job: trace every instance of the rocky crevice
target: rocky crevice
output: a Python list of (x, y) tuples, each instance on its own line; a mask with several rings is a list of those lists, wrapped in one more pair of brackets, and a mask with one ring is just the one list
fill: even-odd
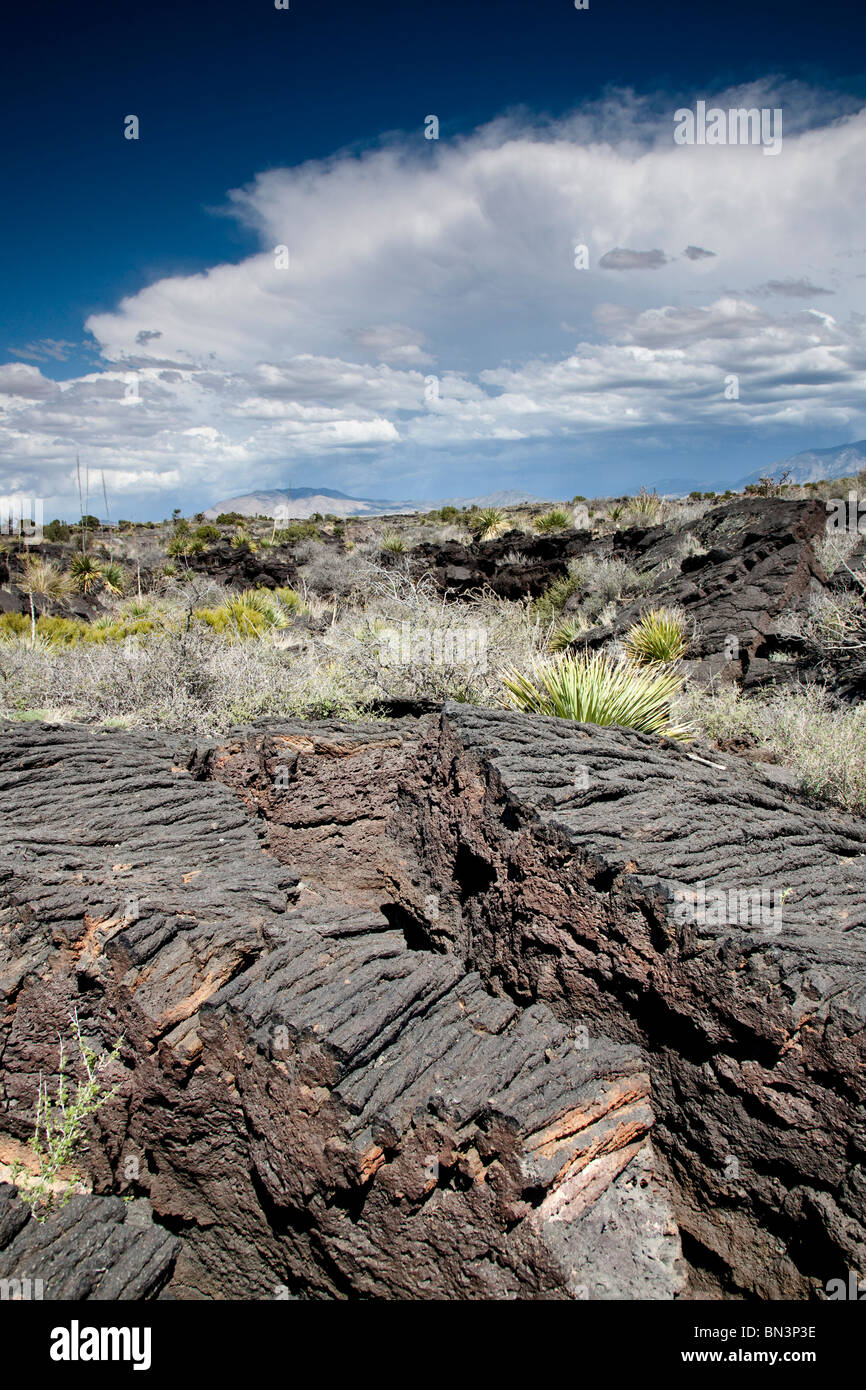
[[(862, 1203), (866, 831), (861, 822), (805, 805), (779, 771), (671, 748), (641, 735), (449, 705), (439, 716), (356, 724), (272, 721), (196, 747), (173, 747), (157, 736), (9, 725), (2, 732), (0, 860), (0, 1130), (18, 1142), (29, 1136), (37, 1075), (56, 1068), (56, 1036), (75, 1005), (87, 1034), (109, 1044), (124, 1035), (121, 1099), (102, 1113), (89, 1160), (95, 1190), (147, 1197), (159, 1227), (173, 1236), (169, 1274), (146, 1297), (532, 1297), (819, 1296), (826, 1279), (865, 1265)], [(700, 886), (780, 891), (782, 919), (742, 924), (682, 921), (681, 901)]]

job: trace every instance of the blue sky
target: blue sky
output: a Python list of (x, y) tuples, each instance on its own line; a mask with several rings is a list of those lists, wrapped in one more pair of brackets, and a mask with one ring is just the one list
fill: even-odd
[[(801, 448), (829, 446), (865, 436), (866, 282), (863, 14), (846, 3), (686, 5), (593, 0), (584, 12), (568, 0), (350, 4), (291, 0), (288, 12), (266, 3), (48, 5), (8, 15), (0, 66), (6, 208), (0, 227), (0, 489), (44, 496), (47, 515), (73, 513), (75, 457), (106, 478), (116, 514), (156, 518), (258, 487), (319, 484), (366, 496), (439, 497), (521, 486), (548, 497), (624, 489), (673, 477), (732, 480)], [(755, 147), (675, 147), (672, 114), (695, 101), (783, 110), (784, 144), (776, 158)], [(126, 115), (139, 115), (140, 139), (123, 139)], [(428, 114), (439, 117), (439, 140), (423, 138)], [(587, 246), (588, 266), (574, 267), (575, 245)], [(275, 246), (287, 246), (289, 267), (276, 268)], [(724, 395), (733, 374), (739, 398)]]

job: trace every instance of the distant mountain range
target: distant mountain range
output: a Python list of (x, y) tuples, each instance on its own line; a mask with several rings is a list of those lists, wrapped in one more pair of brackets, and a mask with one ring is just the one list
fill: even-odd
[[(253, 492), (220, 501), (207, 509), (204, 516), (212, 520), (222, 513), (235, 512), (248, 517), (260, 515), (285, 519), (308, 519), (317, 513), (348, 517), (394, 515), (430, 511), (447, 505), (459, 507), (505, 507), (531, 503), (539, 504), (549, 500), (521, 490), (500, 490), (479, 496), (399, 500), (359, 498), (325, 487), (298, 487), (289, 489)], [(653, 486), (662, 495), (685, 495), (694, 490), (707, 491), (741, 490), (766, 476), (777, 479), (787, 471), (790, 482), (802, 484), (854, 475), (866, 467), (866, 439), (825, 449), (807, 450), (777, 461), (734, 482), (693, 478), (669, 478), (658, 480)]]
[(432, 510), (448, 505), (460, 507), (472, 505), (498, 507), (541, 502), (545, 500), (520, 490), (502, 490), (475, 497), (400, 501), (352, 497), (339, 491), (326, 488), (299, 487), (288, 489), (254, 492), (220, 501), (207, 509), (204, 514), (210, 521), (223, 513), (234, 512), (248, 517), (257, 516), (279, 517), (285, 519), (308, 519), (317, 513), (348, 517), (402, 514)]
[(804, 451), (766, 466), (736, 481), (678, 477), (659, 479), (654, 486), (661, 495), (683, 496), (692, 491), (743, 491), (747, 485), (757, 483), (764, 477), (779, 478), (787, 471), (791, 483), (804, 484), (854, 475), (866, 467), (866, 439), (853, 443), (822, 449)]
[(853, 443), (817, 450), (807, 450), (773, 464), (767, 469), (760, 470), (743, 479), (739, 486), (758, 482), (762, 476), (780, 477), (784, 471), (790, 474), (789, 481), (801, 484), (854, 475), (866, 467), (866, 439)]

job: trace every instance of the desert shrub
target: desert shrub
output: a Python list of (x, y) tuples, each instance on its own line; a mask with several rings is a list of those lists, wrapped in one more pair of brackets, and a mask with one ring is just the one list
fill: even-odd
[(219, 514), (216, 519), (217, 526), (231, 526), (237, 524), (244, 524), (247, 519), (243, 514), (236, 512), (228, 512)]
[(866, 811), (866, 704), (840, 705), (825, 687), (814, 685), (764, 692), (756, 696), (744, 696), (732, 685), (711, 693), (689, 686), (678, 699), (677, 714), (691, 720), (708, 737), (722, 744), (743, 742), (775, 756), (798, 774), (801, 789), (808, 794), (840, 804), (851, 811)]
[(474, 514), (471, 524), (472, 536), (478, 541), (491, 540), (496, 538), (507, 529), (507, 520), (504, 512), (500, 509), (489, 507), (480, 510)]
[(555, 581), (536, 602), (536, 611), (543, 622), (555, 621), (568, 600), (577, 594), (582, 595), (579, 612), (588, 625), (596, 624), (604, 617), (608, 620), (612, 618), (611, 605), (645, 591), (652, 583), (652, 575), (639, 572), (621, 560), (585, 556), (573, 558), (569, 563), (567, 575)]
[(69, 541), (71, 533), (69, 526), (57, 519), (47, 523), (43, 528), (43, 536), (47, 541), (55, 543), (64, 543)]
[(554, 509), (549, 512), (536, 517), (533, 524), (538, 532), (545, 533), (564, 529), (571, 524), (571, 516), (562, 509)]
[(561, 655), (550, 660), (536, 662), (527, 673), (512, 670), (502, 676), (514, 707), (529, 713), (559, 717), (603, 726), (618, 725), (674, 739), (685, 739), (692, 735), (687, 724), (675, 724), (671, 717), (671, 703), (683, 684), (676, 672), (641, 668), (616, 660), (604, 651)]
[(864, 538), (856, 531), (840, 530), (836, 531), (828, 531), (822, 539), (813, 545), (816, 557), (828, 576), (832, 575), (842, 568), (847, 568), (852, 553)]
[(375, 689), (377, 698), (444, 700), (448, 698), (475, 703), (501, 704), (501, 686), (497, 674), (503, 665), (523, 664), (535, 654), (542, 636), (539, 623), (528, 604), (510, 602), (489, 593), (479, 593), (459, 602), (447, 602), (438, 592), (430, 576), (413, 576), (404, 569), (386, 569), (370, 564), (365, 583), (367, 609), (361, 623), (354, 622), (350, 636), (340, 625), (327, 635), (329, 645), (339, 645), (346, 667), (359, 680)]
[(30, 619), (22, 614), (13, 612), (0, 613), (0, 639), (7, 639), (23, 635), (30, 631)]
[(221, 539), (221, 533), (218, 526), (209, 523), (205, 523), (197, 527), (194, 533), (194, 537), (207, 543), (218, 541)]
[(277, 529), (274, 538), (279, 545), (293, 545), (300, 541), (318, 538), (318, 528), (312, 520), (300, 521), (291, 522), (285, 527)]
[(823, 591), (810, 597), (805, 616), (791, 613), (779, 626), (780, 636), (801, 636), (808, 653), (819, 663), (834, 663), (866, 654), (866, 592), (855, 590), (845, 592)]
[(299, 565), (298, 574), (305, 591), (327, 598), (347, 598), (359, 591), (363, 584), (363, 575), (366, 562), (364, 552), (356, 549), (345, 553), (336, 547), (307, 542), (298, 548), (296, 556)]
[(675, 661), (683, 655), (688, 647), (687, 622), (684, 615), (676, 610), (665, 608), (657, 608), (645, 612), (636, 624), (630, 627), (624, 640), (625, 651), (630, 659), (638, 664), (662, 663)]

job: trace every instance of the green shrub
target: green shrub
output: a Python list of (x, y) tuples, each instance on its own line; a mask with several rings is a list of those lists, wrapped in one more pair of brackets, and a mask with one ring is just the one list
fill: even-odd
[(559, 579), (555, 580), (543, 594), (536, 600), (534, 606), (537, 613), (542, 622), (548, 623), (555, 620), (567, 601), (577, 592), (580, 586), (578, 578), (570, 573)]
[(127, 580), (126, 573), (121, 565), (111, 561), (109, 564), (102, 567), (102, 581), (105, 588), (111, 593), (120, 597), (124, 592)]
[(661, 608), (650, 610), (642, 615), (639, 621), (630, 628), (625, 638), (624, 645), (629, 658), (638, 664), (664, 663), (678, 660), (688, 648), (687, 626), (684, 615), (672, 609)]
[(299, 613), (304, 611), (305, 607), (304, 601), (301, 595), (294, 589), (290, 587), (282, 587), (273, 591), (276, 597), (286, 610), (293, 612)]
[(0, 639), (6, 639), (10, 637), (22, 635), (30, 631), (30, 619), (22, 614), (13, 612), (0, 613)]
[(294, 522), (276, 531), (274, 539), (283, 546), (307, 539), (317, 539), (319, 534), (318, 528), (312, 520)]
[(542, 533), (550, 532), (564, 529), (570, 525), (571, 519), (568, 513), (560, 509), (556, 509), (535, 518), (533, 523), (536, 529)]
[[(86, 1079), (76, 1081), (73, 1095), (68, 1072), (69, 1063), (61, 1037), (59, 1052), (59, 1073), (56, 1096), (50, 1096), (47, 1081), (39, 1077), (34, 1134), (28, 1143), (38, 1163), (37, 1175), (26, 1174), (19, 1163), (14, 1166), (13, 1180), (18, 1184), (34, 1218), (41, 1224), (55, 1206), (64, 1207), (70, 1198), (73, 1184), (83, 1181), (75, 1167), (88, 1143), (87, 1132), (92, 1116), (117, 1094), (118, 1087), (106, 1088), (102, 1080), (102, 1073), (120, 1058), (123, 1038), (119, 1038), (110, 1052), (97, 1053), (84, 1042), (76, 1010), (71, 1014), (77, 1051)], [(58, 1198), (58, 1186), (63, 1194)]]
[(508, 672), (502, 677), (512, 704), (525, 712), (558, 717), (605, 726), (618, 725), (673, 739), (684, 739), (692, 736), (688, 725), (676, 725), (671, 721), (670, 702), (681, 691), (682, 683), (676, 672), (642, 669), (614, 659), (605, 651), (562, 655), (545, 662), (536, 662), (528, 675), (518, 672)]
[(494, 539), (507, 529), (507, 523), (504, 511), (491, 507), (482, 509), (475, 514), (472, 520), (471, 529), (474, 538), (479, 541)]
[(195, 615), (215, 631), (241, 639), (260, 638), (273, 629), (287, 627), (289, 619), (285, 608), (273, 591), (265, 589), (249, 589), (215, 608), (202, 608), (195, 610)]

